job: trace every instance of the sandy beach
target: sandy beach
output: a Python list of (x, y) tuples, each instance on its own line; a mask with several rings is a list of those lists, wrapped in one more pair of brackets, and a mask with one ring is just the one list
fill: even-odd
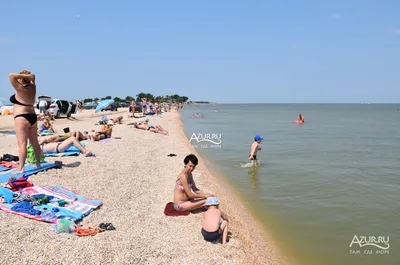
[[(103, 206), (83, 219), (81, 224), (98, 226), (102, 222), (110, 222), (116, 227), (116, 231), (106, 231), (91, 237), (79, 237), (73, 234), (57, 234), (51, 230), (53, 224), (43, 223), (0, 211), (0, 264), (243, 264), (287, 264), (269, 235), (253, 217), (235, 194), (234, 190), (220, 177), (211, 175), (205, 165), (205, 161), (199, 157), (199, 165), (193, 174), (198, 187), (219, 196), (221, 200), (221, 208), (225, 210), (230, 218), (230, 239), (226, 248), (221, 245), (205, 242), (200, 232), (203, 214), (199, 212), (188, 216), (172, 217), (165, 216), (163, 212), (166, 203), (172, 201), (175, 182), (183, 166), (183, 160), (186, 155), (197, 152), (191, 146), (184, 134), (178, 111), (165, 113), (162, 118), (151, 117), (149, 122), (161, 124), (169, 132), (168, 136), (130, 128), (126, 124), (139, 119), (127, 118), (129, 113), (125, 108), (117, 112), (107, 112), (108, 117), (122, 115), (124, 124), (116, 125), (113, 131), (113, 137), (121, 137), (104, 143), (86, 141), (86, 148), (96, 154), (96, 158), (80, 156), (45, 158), (48, 162), (63, 161), (63, 168), (39, 173), (28, 178), (33, 184), (45, 186), (60, 185), (85, 197), (102, 200)], [(89, 131), (100, 128), (95, 124), (103, 116), (87, 110), (68, 119), (57, 119), (52, 126), (60, 133), (65, 126), (73, 130)], [(0, 134), (0, 154), (7, 153), (18, 155), (16, 136)], [(13, 131), (13, 120), (11, 116), (0, 117), (0, 131)], [(167, 157), (171, 153), (175, 153), (176, 157)]]

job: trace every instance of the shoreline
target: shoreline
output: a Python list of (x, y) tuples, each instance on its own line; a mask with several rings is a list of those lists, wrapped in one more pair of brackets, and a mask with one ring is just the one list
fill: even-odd
[(195, 170), (201, 172), (206, 183), (216, 190), (216, 194), (221, 200), (221, 209), (224, 209), (230, 218), (229, 232), (233, 232), (233, 236), (237, 237), (243, 244), (252, 260), (246, 260), (251, 264), (289, 264), (287, 260), (279, 249), (274, 241), (272, 236), (261, 222), (246, 206), (243, 200), (226, 177), (211, 170), (207, 165), (212, 163), (203, 158), (190, 143), (184, 131), (184, 124), (181, 118), (181, 115), (178, 111), (177, 127), (189, 150), (199, 158), (199, 165)]
[[(86, 148), (96, 154), (96, 158), (87, 158), (80, 156), (46, 158), (47, 162), (62, 161), (63, 167), (30, 176), (29, 181), (35, 185), (44, 186), (59, 185), (87, 198), (99, 199), (103, 204), (100, 209), (94, 211), (80, 223), (85, 226), (96, 226), (102, 222), (110, 222), (116, 227), (115, 231), (101, 233), (91, 237), (78, 237), (72, 234), (57, 234), (51, 230), (52, 225), (0, 211), (1, 237), (5, 243), (0, 248), (0, 264), (19, 264), (23, 263), (44, 264), (50, 260), (54, 263), (63, 263), (118, 264), (123, 263), (134, 264), (284, 264), (278, 257), (274, 244), (264, 238), (263, 232), (237, 197), (208, 170), (203, 159), (190, 145), (184, 133), (179, 111), (164, 113), (163, 118), (149, 117), (151, 123), (158, 123), (171, 133), (167, 136), (130, 128), (126, 124), (140, 119), (126, 118), (129, 113), (126, 109), (118, 112), (103, 113), (110, 117), (123, 114), (125, 124), (117, 125), (113, 131), (113, 137), (122, 137), (105, 143), (87, 141)], [(213, 244), (205, 241), (200, 233), (203, 216), (202, 212), (180, 217), (171, 217), (163, 215), (165, 204), (173, 200), (173, 191), (177, 176), (182, 169), (184, 157), (192, 152), (199, 157), (199, 167), (193, 174), (199, 187), (207, 191), (212, 191), (221, 198), (221, 205), (230, 217), (231, 222), (230, 229), (232, 236), (225, 248), (220, 244)], [(70, 119), (57, 119), (53, 125), (58, 132), (67, 126), (74, 130), (100, 129), (93, 124), (100, 119), (103, 114), (95, 114), (89, 110)], [(18, 154), (16, 136), (0, 135), (0, 149), (2, 153)], [(167, 157), (171, 153), (175, 153), (177, 157)], [(7, 118), (12, 126), (13, 119)]]

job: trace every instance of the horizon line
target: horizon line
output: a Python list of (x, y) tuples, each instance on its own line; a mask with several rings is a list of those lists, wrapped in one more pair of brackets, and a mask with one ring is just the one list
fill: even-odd
[(400, 102), (315, 102), (305, 103), (287, 102), (274, 103), (268, 102), (250, 102), (252, 103), (246, 102), (241, 103), (239, 102), (222, 102), (202, 101), (193, 101), (193, 100), (190, 102), (209, 102), (207, 103), (196, 103), (199, 104), (361, 104), (365, 105), (376, 104), (400, 104)]

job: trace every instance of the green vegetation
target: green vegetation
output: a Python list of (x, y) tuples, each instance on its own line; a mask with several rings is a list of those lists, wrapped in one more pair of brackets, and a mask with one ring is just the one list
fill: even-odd
[[(147, 100), (148, 101), (162, 103), (166, 102), (167, 103), (186, 103), (189, 98), (185, 96), (181, 96), (177, 94), (172, 95), (158, 96), (154, 96), (153, 94), (149, 93), (145, 93), (141, 92), (135, 96), (137, 97), (127, 96), (123, 99), (119, 97), (114, 97), (115, 102), (130, 102), (134, 99), (137, 101), (141, 101), (142, 98), (146, 98)], [(87, 98), (83, 100), (84, 103), (96, 101), (101, 101), (107, 99), (112, 99), (112, 97), (111, 96), (107, 96), (103, 98), (97, 98), (91, 99), (93, 98)]]

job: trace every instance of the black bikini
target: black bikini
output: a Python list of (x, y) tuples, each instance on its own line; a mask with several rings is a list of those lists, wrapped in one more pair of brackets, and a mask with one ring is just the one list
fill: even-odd
[[(37, 121), (37, 115), (34, 113), (26, 113), (24, 114), (19, 114), (14, 117), (14, 119), (18, 117), (22, 117), (26, 119), (31, 125), (31, 126), (35, 124)], [(10, 102), (19, 105), (24, 106), (33, 107), (33, 105), (30, 105), (24, 104), (20, 102), (16, 99), (15, 94), (14, 95), (10, 97)]]

